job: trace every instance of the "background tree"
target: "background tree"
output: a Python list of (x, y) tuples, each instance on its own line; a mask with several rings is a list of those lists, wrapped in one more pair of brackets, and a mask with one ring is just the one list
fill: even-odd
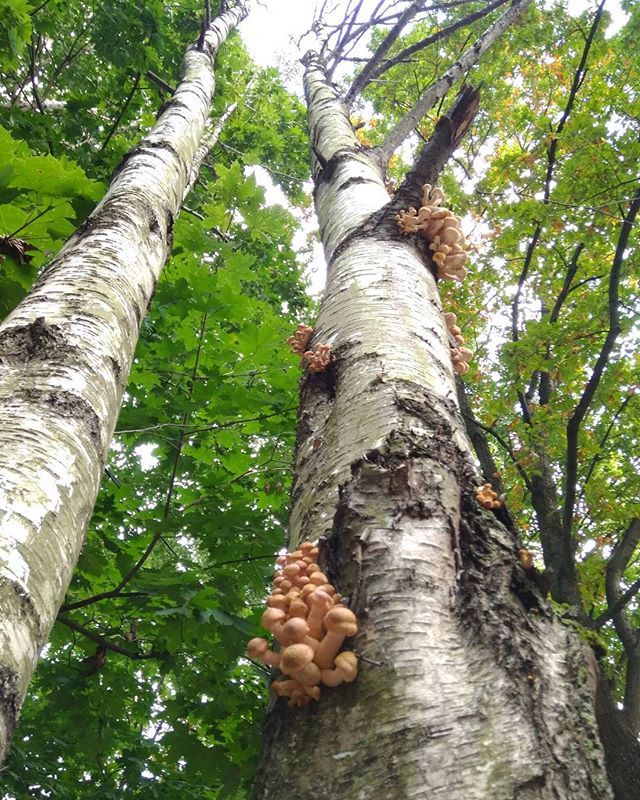
[[(179, 363), (176, 376), (171, 374), (177, 366), (163, 360), (163, 368), (151, 381), (145, 367), (137, 389), (130, 385), (129, 401), (137, 406), (141, 395), (164, 382), (171, 387), (169, 396), (177, 391), (181, 396), (166, 420), (168, 398), (158, 391), (153, 399), (161, 417), (162, 441), (166, 442), (164, 460), (172, 463), (172, 480), (164, 481), (164, 497), (160, 500), (160, 489), (156, 488), (155, 504), (161, 506), (158, 517), (153, 514), (152, 494), (145, 500), (146, 510), (159, 524), (152, 529), (153, 536), (141, 541), (143, 518), (134, 524), (127, 511), (119, 522), (117, 513), (106, 525), (110, 541), (104, 547), (98, 538), (94, 554), (85, 550), (90, 575), (100, 571), (93, 594), (105, 587), (110, 598), (131, 597), (128, 585), (150, 559), (154, 548), (160, 540), (158, 529), (164, 524), (163, 536), (174, 522), (167, 522), (175, 504), (186, 505), (193, 496), (181, 502), (177, 487), (181, 471), (180, 458), (192, 447), (197, 452), (195, 437), (186, 435), (201, 428), (196, 413), (201, 404), (211, 404), (208, 391), (204, 390), (206, 380), (218, 385), (222, 408), (230, 410), (224, 392), (241, 393), (241, 389), (230, 389), (234, 382), (253, 381), (257, 389), (250, 394), (256, 411), (243, 415), (254, 419), (253, 434), (262, 431), (261, 420), (275, 418), (287, 404), (281, 393), (273, 399), (259, 375), (263, 372), (263, 358), (268, 359), (275, 330), (278, 342), (284, 332), (276, 313), (283, 313), (280, 293), (274, 294), (273, 285), (286, 288), (297, 274), (294, 257), (287, 244), (293, 229), (291, 221), (276, 210), (257, 216), (261, 196), (253, 181), (244, 178), (241, 166), (226, 159), (228, 167), (219, 166), (220, 180), (215, 194), (205, 203), (203, 193), (193, 199), (197, 206), (189, 211), (197, 224), (177, 223), (185, 235), (175, 243), (176, 257), (172, 265), (172, 281), (175, 285), (172, 293), (171, 312), (164, 311), (166, 325), (159, 330), (151, 324), (150, 337), (160, 349), (171, 342), (184, 347), (184, 357), (193, 360)], [(157, 707), (157, 694), (149, 690), (151, 675), (161, 685), (162, 674), (169, 671), (169, 646), (173, 656), (178, 656), (185, 631), (180, 619), (166, 621), (152, 646), (142, 626), (130, 619), (131, 609), (121, 617), (119, 603), (114, 602), (111, 610), (116, 614), (96, 626), (86, 626), (67, 608), (62, 618), (68, 630), (62, 638), (58, 651), (69, 669), (63, 682), (69, 689), (60, 693), (61, 706), (66, 706), (72, 697), (84, 721), (91, 718), (93, 708), (95, 726), (73, 728), (73, 724), (61, 717), (47, 733), (40, 727), (42, 734), (35, 757), (39, 765), (48, 749), (53, 755), (40, 775), (31, 773), (25, 786), (23, 770), (18, 768), (19, 784), (27, 795), (37, 792), (48, 793), (47, 785), (54, 781), (60, 796), (77, 796), (78, 781), (86, 783), (89, 791), (94, 790), (84, 768), (76, 772), (74, 762), (58, 763), (60, 743), (66, 741), (70, 751), (78, 744), (77, 751), (99, 758), (107, 778), (105, 790), (112, 784), (117, 795), (121, 797), (123, 776), (131, 771), (123, 751), (133, 736), (138, 744), (141, 714), (139, 705), (124, 702), (137, 690), (115, 689), (111, 681), (105, 689), (117, 702), (109, 712), (99, 691), (85, 704), (77, 704), (77, 697), (85, 681), (104, 669), (108, 653), (115, 653), (139, 667), (144, 660), (154, 660), (153, 668), (149, 672), (122, 670), (122, 680), (133, 679), (146, 705), (145, 728), (153, 724), (152, 707)], [(89, 210), (87, 201), (98, 197), (99, 185), (84, 176), (81, 170), (64, 156), (31, 156), (25, 146), (4, 134), (3, 140), (12, 158), (4, 172), (4, 199), (9, 201), (3, 208), (5, 260), (2, 265), (4, 283), (17, 295), (26, 279), (22, 272), (41, 266), (55, 246), (57, 238), (72, 231), (71, 222), (80, 221)], [(35, 70), (32, 87), (43, 107), (34, 109), (35, 116), (47, 114), (50, 107), (53, 118), (41, 127), (51, 138), (56, 135), (55, 113), (72, 104), (74, 83), (57, 82), (50, 75), (62, 77), (65, 73), (60, 69), (59, 52), (45, 36), (40, 61), (34, 68), (32, 47), (28, 52), (28, 64), (17, 66), (26, 73), (7, 76), (7, 83)], [(259, 115), (253, 109), (242, 112), (244, 119), (253, 116), (256, 124), (268, 125), (273, 119), (272, 131), (253, 145), (254, 153), (265, 154), (274, 148), (281, 149), (278, 131), (286, 130), (297, 117), (297, 106), (283, 98), (273, 73), (256, 76), (255, 85), (260, 92), (270, 94), (268, 101), (261, 101), (259, 93), (254, 97), (261, 107)], [(240, 100), (251, 103), (252, 98), (244, 88), (252, 70), (239, 46), (229, 48), (226, 75), (222, 88), (227, 96), (218, 98), (219, 117), (224, 121)], [(210, 467), (205, 477), (215, 485), (212, 476), (224, 469), (232, 470), (241, 463), (251, 463), (253, 456), (265, 448), (265, 463), (279, 456), (277, 439), (255, 441), (232, 411), (230, 420), (221, 420), (212, 407), (213, 417), (204, 422), (204, 431), (217, 427), (239, 426), (242, 430), (242, 444), (246, 453), (244, 460), (236, 450), (230, 464), (223, 469), (222, 462)], [(173, 582), (160, 604), (148, 609), (151, 622), (179, 614), (175, 607), (175, 588), (180, 586), (188, 597), (203, 589), (201, 572), (186, 579), (180, 572), (176, 574), (176, 548), (171, 551)], [(213, 86), (211, 78), (198, 72), (196, 63), (200, 58), (206, 64), (218, 45), (217, 36), (223, 37), (226, 27), (215, 20), (205, 39), (205, 53), (194, 50), (187, 57), (188, 78), (203, 90), (199, 101), (205, 104)], [(104, 108), (114, 104), (105, 100), (103, 106), (87, 116), (85, 121), (94, 141), (102, 132), (104, 136), (96, 171), (108, 170), (104, 162), (107, 152), (116, 162), (120, 153), (108, 152), (117, 139), (116, 122), (110, 124), (108, 131), (104, 130)], [(198, 124), (187, 117), (180, 103), (190, 90), (190, 83), (184, 82), (166, 108), (159, 123), (165, 132), (178, 115), (190, 137), (188, 146), (192, 147)], [(193, 608), (205, 617), (219, 610), (218, 622), (221, 627), (235, 623), (236, 617), (227, 617), (219, 608), (218, 590), (214, 593), (205, 591)], [(87, 30), (86, 65), (91, 71), (97, 48), (104, 48), (105, 22), (98, 14), (96, 27)], [(272, 281), (272, 266), (264, 276), (257, 276), (249, 269), (253, 262), (264, 258), (266, 252), (279, 252), (285, 264)], [(18, 132), (27, 130), (31, 118), (25, 109), (12, 105), (11, 94), (7, 89), (6, 115)], [(227, 354), (226, 361), (217, 361), (214, 369), (199, 352), (204, 338), (210, 336)], [(191, 745), (187, 737), (176, 736), (175, 759), (163, 757), (159, 762), (168, 773), (181, 761), (182, 751)], [(108, 196), (113, 210), (113, 198), (122, 187), (123, 175), (129, 175), (129, 192), (136, 186), (130, 179), (136, 167), (136, 157), (132, 157), (113, 185)], [(117, 46), (100, 51), (114, 60), (99, 60), (97, 76), (116, 68), (113, 62), (126, 57)], [(140, 434), (136, 432), (129, 452), (121, 442), (116, 447), (117, 458), (123, 463), (140, 464), (133, 452), (140, 443)], [(128, 371), (133, 335), (115, 355), (123, 375)], [(98, 272), (94, 270), (83, 297), (84, 305), (81, 315), (86, 322), (86, 303), (94, 290), (104, 291), (104, 284), (96, 288)], [(39, 644), (46, 633), (46, 622), (58, 609), (53, 602), (40, 610), (44, 618), (38, 632)], [(281, 175), (282, 183), (294, 194), (300, 190), (293, 163), (291, 172)], [(85, 653), (74, 657), (69, 665), (65, 659), (71, 643), (77, 640), (79, 633)], [(155, 104), (154, 91), (150, 95), (148, 90), (134, 94), (146, 112)], [(184, 157), (186, 165), (189, 161), (177, 136), (168, 137), (167, 148), (175, 147), (176, 161)], [(82, 513), (63, 530), (72, 543), (74, 532), (82, 534)], [(156, 126), (144, 140), (147, 146), (165, 144)], [(198, 285), (198, 305), (187, 307), (186, 301), (192, 284)], [(3, 698), (7, 704), (16, 703), (11, 686), (6, 680), (3, 685)], [(121, 714), (121, 728), (115, 736), (105, 736), (105, 724), (112, 726)], [(155, 200), (153, 176), (149, 176), (143, 201)], [(299, 289), (290, 293), (290, 303), (293, 308), (305, 302)], [(240, 15), (240, 7), (221, 18), (224, 24), (235, 23)], [(260, 336), (246, 332), (243, 340), (241, 330), (260, 320)], [(91, 16), (91, 12), (81, 4), (76, 4), (74, 19)], [(83, 493), (74, 492), (88, 511), (90, 491), (83, 485)], [(4, 614), (3, 635), (13, 636), (11, 616)], [(100, 461), (96, 460), (84, 473), (83, 479), (101, 471)], [(14, 637), (9, 648), (3, 645), (3, 657), (14, 658), (16, 653)], [(117, 317), (118, 309), (114, 307), (104, 316), (108, 328)], [(170, 205), (177, 199), (181, 205), (182, 192), (179, 188), (168, 202), (173, 214), (177, 209)], [(220, 776), (214, 763), (202, 780), (208, 784), (212, 775)], [(160, 192), (174, 192), (174, 188), (167, 178), (161, 183)], [(130, 497), (137, 507), (140, 502), (139, 489), (131, 487)], [(123, 488), (117, 476), (118, 469), (114, 467), (109, 470), (117, 489)], [(36, 465), (33, 457), (23, 457), (17, 452), (23, 466)], [(145, 593), (139, 584), (133, 594), (135, 605)], [(160, 256), (156, 266), (159, 271), (164, 259), (160, 248), (154, 246), (154, 255)], [(241, 741), (229, 732), (226, 736), (240, 752)], [(66, 146), (62, 135), (52, 149), (57, 153)], [(4, 462), (15, 453), (15, 448), (3, 447)], [(146, 423), (153, 417), (151, 401), (144, 411)], [(207, 319), (220, 314), (220, 331)], [(33, 579), (45, 584), (32, 562), (31, 567)], [(141, 23), (133, 14), (131, 32), (137, 32)], [(123, 211), (133, 216), (131, 203), (125, 198)], [(6, 327), (15, 335), (16, 313)], [(124, 318), (130, 318), (131, 302), (127, 296)], [(117, 756), (123, 762), (113, 775), (113, 759)], [(232, 288), (225, 290), (230, 269), (234, 275)], [(40, 276), (41, 294), (52, 291)], [(36, 555), (46, 556), (40, 539), (35, 550)], [(232, 241), (232, 235), (248, 225), (253, 226), (237, 236), (238, 242)], [(139, 47), (140, 40), (133, 37), (128, 45), (133, 50)], [(68, 7), (64, 7), (59, 21), (63, 30)], [(292, 131), (287, 138), (292, 143), (303, 134)], [(2, 503), (7, 514), (15, 509), (15, 503)], [(200, 114), (200, 128), (204, 129), (204, 117), (196, 105), (195, 118)], [(74, 239), (65, 248), (66, 259), (73, 251)], [(122, 40), (122, 30), (117, 29), (112, 33), (118, 43)], [(182, 18), (187, 9), (176, 6), (173, 11)], [(250, 140), (251, 130), (248, 124), (243, 131), (245, 140)], [(138, 160), (144, 160), (145, 145), (137, 150)], [(59, 670), (55, 673), (54, 684), (59, 689), (61, 676)], [(197, 334), (190, 329), (194, 317), (198, 317)], [(219, 133), (218, 128), (212, 128), (208, 145)], [(75, 352), (71, 352), (74, 371), (79, 369)], [(116, 419), (101, 419), (100, 425), (113, 425)], [(251, 244), (246, 253), (242, 252), (242, 238)], [(62, 36), (56, 43), (64, 53), (66, 45)], [(282, 116), (276, 121), (273, 114), (276, 103)], [(58, 277), (61, 281), (61, 266), (59, 258), (55, 263)], [(108, 370), (104, 374), (105, 382), (116, 380)], [(227, 480), (240, 481), (242, 476), (234, 472)], [(81, 576), (79, 590), (85, 602), (86, 597)], [(197, 778), (192, 775), (193, 791), (198, 793)], [(64, 314), (60, 322), (62, 331), (69, 320)], [(44, 320), (50, 319), (53, 311), (50, 303)], [(49, 359), (44, 372), (55, 372)], [(258, 387), (264, 387), (264, 400), (260, 401)], [(176, 43), (175, 33), (167, 43), (168, 48)], [(27, 676), (26, 669), (19, 679), (22, 687)], [(134, 103), (130, 96), (123, 105), (128, 108)], [(178, 299), (181, 291), (186, 302), (181, 307)], [(107, 388), (104, 393), (108, 397), (118, 393)], [(82, 56), (78, 56), (79, 62), (72, 62), (82, 70)], [(154, 77), (152, 86), (166, 83)], [(166, 667), (159, 671), (158, 661), (163, 659)], [(69, 548), (76, 551), (80, 544), (80, 539)], [(117, 546), (119, 539), (123, 540), (124, 553)], [(113, 642), (105, 634), (118, 633)], [(78, 33), (70, 29), (68, 37), (75, 38)], [(42, 88), (45, 83), (51, 87), (47, 95)], [(127, 246), (122, 245), (122, 256), (127, 257)], [(182, 172), (183, 183), (192, 174)], [(117, 122), (122, 122), (124, 115), (118, 111)], [(81, 430), (76, 439), (80, 444), (83, 440)], [(112, 496), (107, 502), (112, 508), (115, 504)], [(11, 557), (5, 564), (5, 569), (13, 564)], [(201, 220), (207, 221), (207, 228), (202, 230)], [(229, 774), (227, 779), (232, 785), (235, 777)], [(34, 339), (35, 356), (40, 352)], [(185, 563), (180, 563), (180, 571), (186, 571)], [(142, 27), (151, 23), (143, 17)], [(83, 252), (85, 259), (87, 250), (83, 239)], [(57, 661), (54, 648), (51, 663)], [(64, 591), (65, 586), (57, 585), (57, 591)], [(277, 418), (271, 428), (279, 428)], [(185, 541), (185, 554), (191, 551)], [(203, 521), (208, 516), (200, 509)], [(31, 739), (26, 729), (25, 742)], [(226, 314), (227, 307), (237, 311)], [(277, 383), (277, 374), (269, 389)], [(85, 234), (92, 226), (84, 225)], [(24, 375), (20, 385), (27, 385)], [(156, 147), (155, 154), (161, 154), (161, 149)], [(176, 536), (182, 534), (176, 525)], [(106, 335), (102, 344), (111, 340)], [(115, 83), (109, 85), (109, 91), (113, 90)], [(174, 357), (181, 358), (173, 348)], [(66, 477), (61, 484), (69, 485)], [(45, 28), (52, 20), (48, 16)], [(155, 12), (164, 13), (159, 6)], [(199, 459), (204, 460), (205, 449)], [(12, 532), (5, 527), (5, 535)], [(107, 446), (108, 436), (102, 443)], [(53, 272), (49, 264), (48, 275)], [(124, 25), (124, 15), (119, 24)], [(184, 52), (185, 41), (180, 48)], [(63, 567), (68, 571), (72, 565)]]
[[(247, 99), (236, 96), (241, 77), (254, 72), (237, 41), (228, 42), (218, 68), (217, 115), (239, 100), (213, 153), (218, 177), (203, 169), (212, 199), (197, 185), (189, 214), (176, 222), (173, 257), (159, 284), (150, 318), (144, 325), (105, 482), (64, 612), (41, 662), (2, 783), (8, 797), (247, 797), (268, 675), (240, 657), (249, 633), (256, 635), (262, 595), (285, 524), (296, 366), (281, 344), (307, 307), (290, 243), (295, 223), (284, 211), (264, 208), (262, 195), (241, 165), (262, 161), (295, 203), (306, 168), (300, 106), (283, 92), (274, 73), (255, 74)], [(429, 548), (431, 601), (396, 611), (404, 628), (396, 649), (375, 658), (371, 630), (389, 637), (393, 614), (363, 622), (367, 633), (354, 649), (377, 664), (360, 663), (368, 687), (380, 678), (374, 702), (383, 714), (392, 702), (401, 728), (374, 769), (362, 770), (362, 791), (403, 793), (407, 779), (397, 765), (410, 744), (437, 755), (422, 783), (442, 778), (443, 797), (459, 789), (449, 780), (451, 759), (459, 773), (470, 761), (468, 742), (499, 713), (537, 713), (557, 676), (547, 681), (547, 667), (567, 634), (549, 626), (547, 610), (515, 562), (518, 544), (539, 552), (538, 525), (526, 481), (540, 469), (533, 459), (546, 447), (556, 488), (561, 488), (567, 412), (576, 407), (600, 348), (587, 322), (606, 326), (608, 281), (622, 223), (633, 199), (635, 133), (637, 66), (630, 55), (638, 23), (635, 8), (618, 34), (605, 36), (606, 12), (598, 23), (587, 53), (586, 71), (564, 127), (558, 132), (597, 9), (573, 19), (559, 5), (551, 12), (531, 9), (474, 68), (473, 82), (484, 80), (480, 109), (440, 180), (474, 243), (470, 274), (461, 285), (438, 284), (446, 308), (456, 310), (476, 356), (465, 380), (478, 424), (471, 431), (485, 478), (503, 483), (519, 542), (506, 538), (495, 556), (496, 528), (463, 491), (462, 511), (483, 534), (470, 539), (462, 527), (464, 570), (458, 596), (466, 614), (462, 632), (487, 636), (512, 674), (512, 709), (499, 704), (504, 673), (490, 659), (474, 661), (466, 695), (453, 697), (445, 719), (458, 713), (469, 740), (455, 753), (450, 730), (397, 714), (403, 703), (453, 686), (454, 670), (442, 682), (442, 648), (461, 632), (438, 617), (443, 580), (451, 575), (449, 538), (433, 539), (440, 511), (432, 492), (442, 465), (424, 492), (407, 488), (404, 502)], [(18, 76), (26, 87), (11, 110), (2, 109), (4, 124), (39, 151), (70, 156), (98, 179), (107, 176), (153, 114), (161, 84), (174, 82), (176, 59), (198, 24), (199, 9), (176, 3), (168, 14), (120, 8), (120, 27), (106, 23), (99, 35), (103, 64), (81, 111), (64, 99), (82, 95), (84, 75), (93, 74), (93, 44), (56, 77), (58, 89), (42, 114), (29, 94), (30, 55), (25, 50), (5, 80), (8, 95)], [(632, 231), (620, 272), (622, 329), (580, 431), (580, 448), (594, 448), (587, 461), (577, 459), (590, 515), (578, 529), (574, 558), (584, 610), (599, 623), (596, 642), (581, 611), (560, 609), (597, 648), (616, 700), (622, 700), (626, 659), (608, 612), (625, 610), (629, 625), (638, 627), (632, 533), (611, 559), (611, 548), (635, 514), (633, 446), (636, 442), (634, 320), (630, 314), (637, 289), (637, 255)], [(421, 8), (382, 58), (398, 62), (354, 95), (354, 126), (365, 155), (380, 144), (424, 89), (501, 13), (440, 33), (485, 6), (465, 3), (447, 9)], [(428, 293), (406, 317), (432, 349), (428, 359), (409, 336), (401, 350), (425, 361), (421, 371), (452, 395), (446, 342), (434, 343), (432, 327), (440, 328), (433, 285), (389, 216), (376, 228), (391, 240), (408, 272), (406, 297), (415, 298), (416, 285)], [(339, 354), (334, 383), (304, 382), (304, 394), (331, 410), (330, 393), (351, 385), (355, 408), (372, 405), (356, 360), (368, 345), (357, 342), (356, 321), (374, 340), (374, 379), (384, 387), (394, 375), (379, 368), (380, 352), (396, 369), (397, 304), (392, 319), (378, 313), (375, 333), (366, 315), (353, 321), (354, 350)], [(371, 615), (382, 615), (379, 600), (393, 577), (402, 591), (424, 578), (419, 553), (382, 571), (381, 532), (356, 547), (362, 565), (356, 578), (332, 560), (342, 586), (357, 584), (354, 606), (375, 599)], [(336, 32), (343, 37), (342, 64), (332, 75), (346, 95), (352, 82), (343, 70), (377, 49), (409, 2), (373, 16), (350, 17)], [(320, 770), (338, 774), (368, 731), (350, 722), (361, 709), (343, 688), (323, 696), (320, 714), (333, 715), (341, 746)], [(38, 233), (43, 250), (56, 251), (44, 236), (64, 237), (89, 212), (95, 186), (75, 173), (75, 187)], [(417, 611), (437, 620), (419, 631), (429, 676), (416, 694), (384, 668), (402, 658)], [(516, 392), (543, 357), (562, 366), (562, 378), (545, 410), (535, 396), (528, 400), (536, 425), (524, 425)], [(610, 770), (618, 797), (637, 797), (631, 771), (636, 761), (615, 707), (605, 704), (624, 767)], [(420, 122), (387, 169), (390, 180), (401, 181), (421, 135), (428, 139), (457, 87)], [(0, 266), (1, 298), (9, 286), (17, 297), (47, 254), (29, 250), (35, 261), (19, 264), (13, 252)], [(540, 323), (542, 301), (552, 310), (562, 286), (582, 231), (587, 242), (554, 328)], [(126, 70), (138, 58), (146, 69), (102, 155), (100, 145), (119, 114), (111, 99), (132, 77)], [(76, 32), (61, 23), (67, 11), (50, 0), (52, 35), (43, 38), (65, 58)], [(529, 243), (540, 219), (544, 222), (520, 296), (518, 343), (511, 343), (513, 301)], [(43, 186), (17, 192), (5, 182), (2, 212), (47, 198)], [(390, 259), (389, 272), (354, 295), (357, 308), (402, 277)], [(353, 472), (378, 489), (384, 466), (373, 451)], [(530, 796), (545, 796), (534, 746), (526, 754)], [(558, 143), (549, 203), (543, 203), (549, 146), (557, 133)], [(483, 772), (507, 784), (510, 767), (492, 753)], [(352, 483), (336, 525), (350, 525), (365, 507), (351, 503)], [(463, 465), (465, 485), (478, 479), (460, 451), (452, 449), (450, 462)], [(406, 461), (400, 436), (392, 490), (407, 484), (399, 465)], [(413, 429), (423, 433), (424, 406), (410, 402)], [(35, 157), (16, 144), (11, 163), (20, 169)], [(445, 499), (456, 503), (458, 477), (446, 474)], [(435, 432), (438, 436), (452, 405), (437, 403)], [(410, 542), (395, 519), (386, 535), (397, 544)], [(126, 53), (102, 44), (103, 37), (127, 38)], [(75, 126), (74, 116), (85, 121), (80, 138), (56, 133)], [(605, 574), (621, 600), (605, 605)], [(590, 716), (590, 698), (581, 696), (572, 710)], [(305, 415), (298, 426), (301, 442), (316, 419)], [(435, 47), (403, 51), (435, 36)], [(416, 672), (425, 669), (418, 654), (408, 654)], [(529, 660), (513, 658), (524, 642)], [(609, 541), (598, 541), (595, 529), (609, 531)], [(390, 725), (377, 726), (377, 737), (388, 736)], [(117, 589), (152, 546), (142, 565)], [(485, 667), (494, 680), (485, 692)], [(136, 659), (151, 650), (163, 657)], [(520, 601), (534, 610), (523, 618)], [(317, 722), (315, 708), (301, 713)]]

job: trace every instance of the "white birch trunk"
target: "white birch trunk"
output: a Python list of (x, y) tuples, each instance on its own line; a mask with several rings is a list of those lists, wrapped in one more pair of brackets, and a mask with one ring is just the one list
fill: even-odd
[(182, 204), (186, 187), (192, 182), (194, 163), (210, 112), (214, 89), (213, 61), (218, 47), (247, 12), (240, 4), (213, 21), (206, 34), (203, 51), (191, 46), (184, 57), (182, 80), (157, 124), (126, 158), (103, 200), (41, 275), (31, 293), (0, 327), (0, 759), (1, 763), (40, 650), (46, 640), (71, 579), (92, 512), (140, 328), (171, 246), (172, 223)]
[(516, 543), (492, 515), (475, 504), (474, 487), (480, 484), (461, 421), (436, 282), (412, 241), (398, 237), (393, 219), (357, 228), (390, 199), (375, 166), (357, 145), (344, 110), (313, 60), (309, 61), (306, 84), (316, 164), (316, 207), (329, 267), (328, 284), (312, 342), (330, 342), (337, 361), (327, 372), (303, 377), (291, 524), (291, 549), (302, 540), (326, 536), (323, 552), (329, 576), (359, 617), (360, 630), (351, 646), (362, 658), (357, 682), (324, 691), (319, 702), (304, 709), (287, 709), (284, 699), (271, 704), (265, 728), (265, 744), (254, 795), (257, 800), (299, 800), (317, 797), (346, 800), (601, 800), (611, 798), (594, 719), (592, 683), (583, 645), (552, 616), (517, 564)]

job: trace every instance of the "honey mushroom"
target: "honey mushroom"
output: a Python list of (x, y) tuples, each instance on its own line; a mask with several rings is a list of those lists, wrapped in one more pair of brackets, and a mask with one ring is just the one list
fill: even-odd
[(255, 638), (250, 640), (247, 646), (247, 654), (250, 658), (254, 658), (269, 666), (276, 667), (280, 666), (281, 657), (279, 653), (275, 653), (269, 649), (268, 642), (262, 638)]
[(309, 350), (304, 353), (302, 358), (307, 367), (309, 372), (316, 373), (323, 372), (332, 360), (331, 346), (327, 344), (316, 344), (313, 350)]
[(443, 192), (430, 184), (423, 185), (422, 204), (421, 209), (410, 208), (406, 211), (401, 211), (396, 217), (400, 232), (404, 234), (417, 233), (429, 241), (429, 248), (432, 252), (432, 259), (437, 267), (437, 278), (445, 280), (462, 280), (468, 275), (464, 265), (467, 259), (467, 242), (461, 227), (461, 218), (442, 205), (447, 201)]
[(302, 323), (300, 323), (293, 335), (287, 338), (287, 342), (290, 346), (293, 353), (298, 355), (302, 358), (307, 349), (314, 330), (312, 327)]
[(303, 542), (297, 550), (277, 558), (272, 592), (266, 601), (267, 607), (261, 618), (261, 625), (271, 633), (282, 648), (280, 653), (269, 650), (267, 640), (260, 638), (251, 639), (247, 647), (247, 655), (281, 671), (287, 679), (273, 681), (272, 685), (275, 695), (288, 698), (289, 707), (303, 707), (313, 700), (320, 700), (320, 683), (332, 687), (355, 680), (358, 666), (357, 657), (351, 652), (339, 652), (344, 640), (357, 632), (357, 620), (354, 613), (340, 603), (340, 596), (316, 562), (319, 548), (310, 542)]
[(476, 500), (486, 509), (496, 509), (502, 507), (502, 502), (499, 500), (498, 495), (492, 488), (491, 483), (486, 483), (479, 487), (476, 488)]
[(450, 340), (451, 358), (454, 371), (459, 374), (465, 374), (469, 368), (468, 363), (473, 356), (473, 352), (467, 348), (461, 347), (465, 340), (457, 323), (457, 315), (452, 312), (446, 312), (444, 315), (445, 322), (450, 336), (455, 343), (455, 347)]
[(321, 679), (323, 684), (330, 687), (334, 687), (339, 685), (344, 682), (350, 683), (357, 677), (358, 667), (357, 657), (350, 651), (345, 651), (338, 654), (335, 658), (335, 669), (321, 669)]

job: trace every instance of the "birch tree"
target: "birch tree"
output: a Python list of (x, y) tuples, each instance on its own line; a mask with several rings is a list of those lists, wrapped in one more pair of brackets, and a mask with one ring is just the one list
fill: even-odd
[(139, 331), (170, 249), (174, 220), (196, 179), (200, 163), (220, 131), (208, 121), (215, 87), (213, 65), (218, 47), (248, 11), (240, 2), (211, 20), (208, 2), (200, 36), (183, 58), (182, 79), (151, 130), (124, 159), (101, 203), (40, 275), (29, 296), (7, 318), (0, 329), (0, 415), (2, 422), (0, 478), (2, 532), (0, 542), (2, 630), (0, 634), (0, 759), (4, 754), (39, 652), (53, 624), (75, 568), (94, 503)]
[[(299, 711), (274, 702), (268, 713), (254, 798), (330, 796), (350, 799), (414, 797), (444, 798), (612, 798), (595, 716), (596, 685), (605, 682), (591, 650), (544, 602), (506, 510), (482, 510), (477, 498), (483, 481), (473, 458), (459, 406), (451, 354), (456, 344), (446, 326), (439, 289), (442, 259), (433, 261), (433, 248), (400, 233), (395, 217), (403, 210), (428, 203), (419, 193), (424, 184), (435, 185), (472, 121), (483, 94), (467, 84), (452, 102), (448, 93), (494, 43), (498, 48), (529, 3), (517, 1), (467, 37), (469, 43), (390, 125), (385, 140), (372, 149), (361, 146), (346, 105), (393, 66), (498, 8), (498, 2), (459, 18), (416, 42), (396, 44), (407, 23), (424, 11), (425, 3), (377, 4), (372, 17), (361, 15), (363, 3), (349, 3), (345, 19), (337, 26), (316, 24), (324, 42), (304, 59), (316, 208), (328, 269), (327, 285), (310, 346), (330, 345), (332, 359), (325, 372), (305, 372), (302, 381), (290, 528), (290, 550), (304, 540), (320, 539), (327, 574), (358, 617), (360, 628), (352, 647), (361, 659), (357, 681), (324, 693), (318, 705)], [(391, 200), (384, 182), (390, 158), (444, 96), (448, 104)], [(331, 81), (341, 59), (349, 58), (372, 20), (390, 27), (344, 94)], [(553, 596), (579, 610), (579, 599), (554, 585)], [(572, 505), (573, 478), (566, 476), (565, 505)], [(617, 559), (619, 568), (628, 562), (630, 544)], [(588, 387), (572, 418), (581, 419)], [(574, 568), (573, 558), (563, 561), (563, 570)], [(621, 233), (619, 261), (627, 243)], [(627, 795), (617, 779), (617, 797)]]

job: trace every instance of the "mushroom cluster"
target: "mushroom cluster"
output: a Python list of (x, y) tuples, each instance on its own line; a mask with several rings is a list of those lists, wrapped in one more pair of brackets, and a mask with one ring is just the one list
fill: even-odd
[(491, 483), (486, 483), (476, 489), (476, 500), (486, 509), (496, 509), (502, 507), (502, 502), (499, 500), (498, 495), (492, 488)]
[(278, 569), (273, 580), (274, 587), (266, 602), (268, 607), (262, 615), (261, 625), (275, 637), (281, 648), (281, 652), (272, 652), (264, 638), (254, 638), (247, 645), (247, 655), (281, 671), (286, 679), (273, 681), (272, 687), (276, 695), (290, 698), (287, 705), (301, 707), (320, 698), (320, 684), (331, 687), (355, 680), (358, 668), (356, 656), (350, 651), (339, 652), (345, 639), (357, 633), (357, 621), (354, 613), (340, 603), (341, 598), (316, 562), (318, 548), (309, 542), (303, 542), (296, 551), (279, 557), (276, 562)]
[(287, 342), (290, 346), (293, 353), (303, 357), (308, 347), (310, 339), (313, 333), (314, 329), (306, 324), (300, 323), (297, 327), (295, 334), (287, 338)]
[(468, 363), (472, 357), (473, 352), (467, 348), (461, 347), (465, 340), (461, 333), (461, 330), (457, 324), (457, 317), (455, 313), (451, 312), (446, 312), (444, 316), (448, 331), (450, 335), (451, 358), (454, 371), (459, 374), (463, 374), (467, 372), (469, 368)]
[(429, 248), (433, 253), (432, 258), (437, 267), (437, 277), (446, 280), (462, 280), (468, 275), (464, 265), (467, 259), (467, 243), (461, 227), (461, 218), (443, 205), (446, 201), (444, 192), (430, 184), (425, 184), (423, 188), (422, 205), (419, 210), (412, 208), (395, 215), (401, 233), (405, 234), (418, 233), (429, 241)]
[(309, 350), (304, 353), (302, 358), (309, 371), (314, 373), (323, 372), (332, 360), (331, 346), (327, 344), (316, 344), (313, 351)]

